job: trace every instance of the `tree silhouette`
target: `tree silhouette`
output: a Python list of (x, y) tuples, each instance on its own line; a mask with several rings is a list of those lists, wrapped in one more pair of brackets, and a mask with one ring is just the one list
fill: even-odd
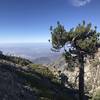
[(59, 23), (61, 22), (57, 22), (57, 26), (53, 28), (51, 25), (50, 29), (51, 33), (52, 49), (54, 51), (61, 50), (63, 47), (64, 51), (64, 55), (66, 60), (66, 62), (71, 64), (71, 62), (75, 64), (78, 63), (79, 65), (79, 100), (84, 100), (84, 68), (85, 58), (90, 57), (90, 58), (94, 58), (96, 52), (98, 52), (99, 45), (98, 47), (99, 36), (100, 34), (96, 32), (97, 28), (98, 27), (92, 27), (92, 24), (90, 23), (86, 24), (84, 20), (82, 23), (77, 25), (76, 27), (71, 29), (68, 31), (65, 30), (64, 26)]

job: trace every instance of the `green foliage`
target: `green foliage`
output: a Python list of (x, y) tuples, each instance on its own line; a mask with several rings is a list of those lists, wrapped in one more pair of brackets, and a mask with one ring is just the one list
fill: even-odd
[(46, 67), (41, 65), (35, 64), (31, 64), (31, 68), (35, 71), (43, 75), (43, 76), (52, 77), (53, 77), (53, 73)]
[(57, 27), (53, 29), (54, 28), (49, 29), (51, 30), (52, 40), (52, 44), (55, 49), (56, 49), (60, 48), (64, 46), (66, 42), (65, 40), (66, 40), (64, 35), (66, 35), (65, 32), (66, 34), (66, 30), (65, 30), (63, 25), (61, 25), (58, 21), (57, 23)]
[(75, 28), (73, 28), (68, 31), (65, 30), (63, 25), (62, 25), (59, 23), (57, 23), (57, 25), (54, 29), (53, 27), (51, 28), (52, 42), (52, 46), (54, 50), (61, 50), (59, 49), (64, 48), (64, 52), (65, 51), (63, 54), (67, 62), (73, 62), (77, 63), (77, 59), (78, 61), (81, 56), (85, 57), (89, 55), (90, 56), (94, 56), (95, 52), (97, 52), (99, 43), (100, 37), (100, 32), (99, 34), (96, 30), (97, 28), (96, 26), (93, 28), (91, 23), (87, 24), (86, 24), (84, 20), (82, 24), (78, 24)]
[[(74, 28), (70, 29), (70, 31), (66, 31), (64, 28), (64, 26), (59, 23), (58, 22), (57, 27), (51, 29), (52, 40), (52, 44), (54, 49), (59, 49), (65, 46), (66, 45), (70, 44), (71, 51), (74, 50), (74, 51), (79, 50), (84, 53), (89, 55), (97, 51), (97, 45), (99, 38), (99, 36), (100, 34), (96, 32), (96, 27), (92, 28), (92, 24), (90, 23), (86, 25), (84, 20), (83, 23), (78, 25)], [(75, 51), (74, 54), (76, 54)]]

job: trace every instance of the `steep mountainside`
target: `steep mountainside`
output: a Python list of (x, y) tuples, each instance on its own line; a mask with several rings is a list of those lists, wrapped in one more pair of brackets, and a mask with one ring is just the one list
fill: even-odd
[(0, 100), (37, 100), (34, 92), (32, 92), (29, 88), (24, 86), (24, 79), (20, 79), (16, 73), (18, 70), (19, 69), (14, 68), (14, 66), (9, 65), (1, 63), (0, 64)]
[[(100, 48), (99, 51), (96, 55), (95, 59), (93, 60), (87, 59), (87, 62), (85, 64), (85, 90), (90, 92), (90, 94), (93, 93), (95, 93), (96, 89), (98, 89), (100, 86)], [(53, 61), (55, 62), (53, 63), (48, 67), (52, 67), (51, 68), (57, 76), (59, 72), (60, 71), (65, 74), (68, 78), (68, 81), (72, 84), (74, 88), (78, 88), (78, 77), (79, 71), (78, 67), (75, 68), (70, 66), (70, 69), (66, 63), (64, 58), (62, 57), (60, 57), (57, 61)]]
[[(72, 89), (62, 86), (60, 82), (48, 68), (44, 66), (40, 65), (35, 65), (30, 62), (29, 64), (25, 65), (23, 61), (23, 63), (16, 63), (15, 59), (14, 61), (12, 60), (16, 58), (16, 57), (12, 59), (11, 58), (7, 56), (6, 59), (1, 56), (0, 63), (0, 100), (68, 100), (75, 100), (76, 97), (74, 96), (79, 92), (76, 90)], [(26, 63), (28, 61), (24, 59), (23, 59)], [(21, 60), (22, 62), (22, 57), (19, 61)]]

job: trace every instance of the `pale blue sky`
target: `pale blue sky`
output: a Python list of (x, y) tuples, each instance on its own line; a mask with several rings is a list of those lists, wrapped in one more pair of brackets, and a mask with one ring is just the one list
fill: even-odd
[(55, 25), (58, 20), (63, 24), (64, 24), (66, 28), (70, 28), (76, 25), (83, 20), (85, 20), (88, 22), (92, 22), (93, 24), (98, 26), (98, 30), (100, 30), (100, 0), (0, 0), (0, 43), (14, 43), (37, 42), (48, 42), (48, 39), (50, 39), (50, 33), (49, 28), (51, 25)]

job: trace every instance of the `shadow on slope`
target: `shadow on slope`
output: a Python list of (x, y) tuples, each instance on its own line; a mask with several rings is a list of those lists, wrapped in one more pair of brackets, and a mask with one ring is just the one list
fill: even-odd
[(8, 57), (7, 60), (2, 62), (1, 60), (0, 63), (0, 99), (3, 100), (3, 99), (8, 100), (77, 100), (78, 94), (78, 90), (71, 89), (63, 86), (58, 82), (52, 72), (47, 68), (40, 65), (35, 65), (31, 63), (30, 63), (26, 66), (21, 66), (24, 64), (17, 65), (19, 64), (9, 62)]
[(26, 70), (21, 68), (17, 68), (14, 66), (6, 64), (0, 64), (0, 81), (1, 79), (0, 86), (0, 98), (3, 99), (5, 98), (5, 100), (68, 100), (66, 99), (71, 100), (75, 100), (74, 97), (74, 95), (75, 91), (62, 87), (61, 85), (55, 82), (52, 82), (50, 78), (43, 76), (39, 73), (38, 73), (33, 70)]

